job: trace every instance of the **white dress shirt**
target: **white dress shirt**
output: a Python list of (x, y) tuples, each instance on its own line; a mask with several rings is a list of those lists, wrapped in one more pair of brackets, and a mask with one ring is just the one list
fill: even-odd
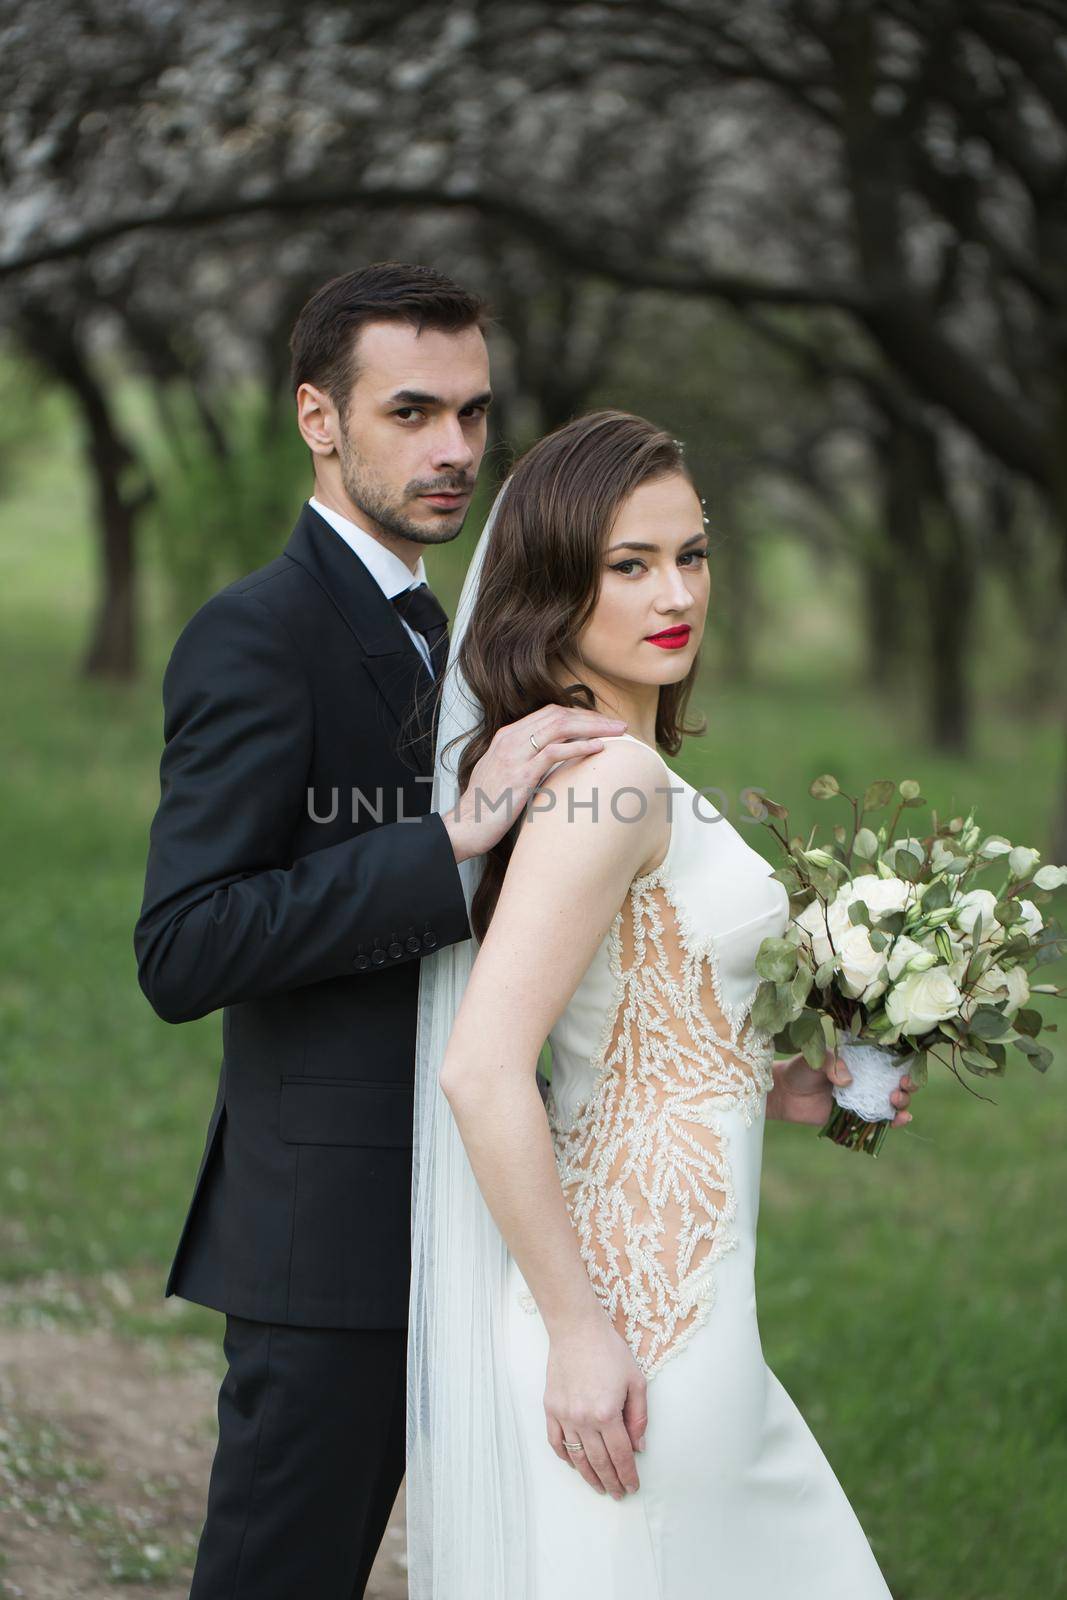
[[(424, 562), (420, 555), (414, 574), (402, 559), (378, 540), (350, 520), (312, 497), (307, 502), (345, 541), (366, 567), (390, 603), (400, 593), (426, 580)], [(434, 670), (428, 646), (423, 635), (412, 629), (398, 611), (397, 616), (415, 644), (432, 676)]]

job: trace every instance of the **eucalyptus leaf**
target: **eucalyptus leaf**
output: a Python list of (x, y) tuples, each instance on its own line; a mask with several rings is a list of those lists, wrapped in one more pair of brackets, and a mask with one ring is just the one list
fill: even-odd
[(830, 774), (823, 774), (813, 780), (809, 788), (809, 794), (816, 799), (828, 799), (840, 793), (840, 787), (835, 777)]
[(974, 951), (969, 960), (964, 975), (963, 987), (968, 990), (992, 960), (992, 952), (986, 948)]
[(804, 1043), (800, 1047), (800, 1052), (809, 1066), (816, 1071), (821, 1070), (825, 1062), (826, 1047), (821, 1026), (816, 1033), (805, 1039)]
[(1027, 1057), (1033, 1067), (1040, 1072), (1045, 1072), (1053, 1059), (1052, 1052), (1028, 1039), (1016, 1039), (1011, 1042)]
[(862, 809), (865, 811), (881, 809), (890, 803), (896, 791), (896, 786), (892, 780), (877, 780), (868, 786), (864, 794)]
[(797, 871), (792, 865), (785, 863), (774, 870), (769, 876), (781, 882), (791, 897), (800, 893), (804, 885)]
[(925, 890), (922, 897), (922, 904), (924, 912), (945, 909), (951, 904), (952, 896), (949, 885), (942, 879), (935, 879)]
[(990, 1006), (979, 1005), (975, 1009), (969, 1021), (969, 1031), (973, 1034), (986, 1039), (994, 1039), (1002, 1037), (1010, 1025), (1003, 1013)]
[(779, 1034), (792, 1020), (792, 1012), (787, 1002), (783, 1001), (782, 997), (776, 985), (765, 981), (759, 985), (750, 1010), (752, 1025), (761, 1032), (773, 1035)]
[(797, 946), (789, 940), (775, 936), (767, 936), (762, 940), (755, 959), (755, 969), (759, 976), (775, 983), (786, 983), (791, 979), (797, 968), (799, 956)]
[(928, 1077), (927, 1068), (927, 1051), (919, 1050), (909, 1060), (907, 1066), (907, 1072), (910, 1079), (917, 1088), (925, 1086)]
[(870, 828), (864, 827), (859, 829), (853, 842), (853, 851), (861, 860), (870, 861), (877, 855), (879, 848), (879, 841), (877, 836)]
[(901, 849), (896, 852), (894, 858), (894, 864), (897, 876), (909, 883), (915, 883), (918, 879), (923, 868), (923, 862), (909, 849)]
[(992, 1064), (969, 1051), (962, 1051), (963, 1064), (972, 1074), (983, 1077), (993, 1075), (999, 1075), (1004, 1071), (1003, 1067)]
[(789, 985), (790, 998), (794, 1006), (804, 1006), (811, 989), (813, 980), (810, 969), (804, 964), (800, 964)]
[(837, 968), (839, 958), (833, 954), (817, 968), (815, 975), (815, 985), (821, 989), (826, 989), (830, 983)]

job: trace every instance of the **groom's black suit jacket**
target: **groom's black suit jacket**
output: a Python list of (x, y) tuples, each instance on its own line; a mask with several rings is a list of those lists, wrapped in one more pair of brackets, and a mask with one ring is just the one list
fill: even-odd
[[(404, 1327), (408, 1312), (413, 1077), (420, 956), (471, 935), (460, 877), (443, 818), (430, 810), (432, 685), (397, 612), (358, 557), (325, 521), (306, 505), (282, 556), (216, 594), (186, 623), (163, 678), (164, 732), (160, 801), (151, 829), (143, 905), (134, 935), (140, 985), (159, 1016), (175, 1024), (223, 1008), (221, 1077), (191, 1204), (164, 1291), (249, 1319), (322, 1327)], [(397, 748), (401, 722), (421, 689), (420, 739), (405, 763)]]

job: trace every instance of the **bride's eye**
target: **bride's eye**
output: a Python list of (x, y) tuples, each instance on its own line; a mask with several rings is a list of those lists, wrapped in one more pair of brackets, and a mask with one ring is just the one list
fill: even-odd
[[(637, 558), (629, 558), (623, 562), (612, 564), (611, 570), (621, 572), (628, 576), (627, 569), (645, 564)], [(684, 552), (679, 559), (686, 560), (691, 557), (696, 561), (707, 560), (709, 556), (709, 548), (705, 547), (704, 549)]]

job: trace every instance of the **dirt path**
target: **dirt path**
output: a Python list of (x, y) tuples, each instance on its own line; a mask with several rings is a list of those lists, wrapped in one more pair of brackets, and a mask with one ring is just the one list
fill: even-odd
[[(207, 1354), (176, 1364), (172, 1351), (159, 1341), (130, 1339), (106, 1329), (0, 1328), (0, 1597), (4, 1600), (187, 1600), (190, 1574), (204, 1511), (209, 1471), (217, 1435), (215, 1408), (220, 1371)], [(402, 1489), (367, 1592), (368, 1600), (406, 1600)]]

